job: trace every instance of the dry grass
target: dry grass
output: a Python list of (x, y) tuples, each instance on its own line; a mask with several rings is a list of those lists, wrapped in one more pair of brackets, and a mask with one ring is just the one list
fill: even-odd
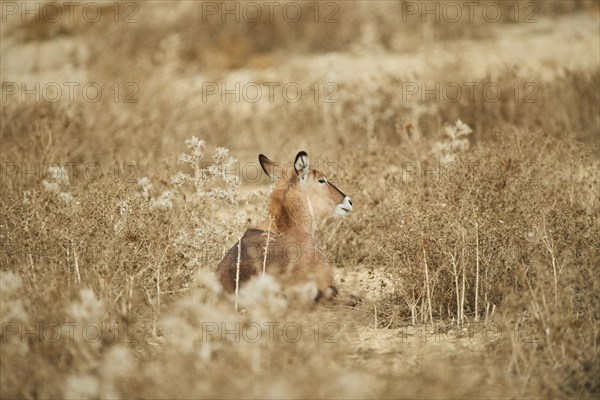
[[(18, 94), (1, 103), (0, 275), (0, 397), (5, 398), (154, 398), (595, 397), (599, 396), (600, 289), (599, 121), (598, 8), (595, 2), (539, 2), (539, 24), (520, 24), (513, 21), (423, 24), (414, 19), (398, 25), (403, 2), (339, 2), (338, 24), (318, 24), (307, 18), (293, 26), (281, 18), (272, 23), (202, 22), (201, 2), (139, 3), (138, 23), (19, 23), (12, 20), (2, 26), (2, 61), (4, 82), (97, 82), (106, 90), (100, 101), (21, 101)], [(259, 152), (285, 162), (303, 148), (354, 201), (354, 212), (346, 219), (333, 221), (320, 232), (321, 243), (337, 268), (343, 292), (355, 292), (366, 301), (356, 308), (314, 306), (311, 286), (288, 290), (266, 275), (240, 288), (239, 300), (222, 293), (211, 271), (248, 226), (265, 217), (268, 179), (252, 180)], [(202, 82), (261, 82), (298, 83), (304, 91), (301, 101), (288, 104), (277, 90), (275, 102), (221, 102), (218, 94), (203, 102)], [(463, 96), (457, 102), (402, 97), (405, 83), (495, 83), (511, 94), (495, 102)], [(139, 88), (136, 104), (113, 100), (110, 84), (132, 82)], [(536, 102), (514, 101), (513, 84), (522, 89), (533, 82)], [(324, 103), (326, 82), (335, 83), (337, 103)], [(320, 82), (320, 98), (315, 103), (310, 85)], [(311, 16), (310, 2), (301, 2), (303, 13)], [(499, 44), (508, 38), (515, 44), (507, 50)], [(253, 341), (258, 326), (263, 336)]]

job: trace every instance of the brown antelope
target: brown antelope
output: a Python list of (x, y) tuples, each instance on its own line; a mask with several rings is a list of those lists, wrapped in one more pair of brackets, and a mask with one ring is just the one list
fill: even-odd
[[(323, 298), (331, 301), (337, 294), (332, 267), (327, 261), (324, 254), (317, 245), (315, 235), (317, 228), (332, 216), (346, 216), (352, 209), (352, 200), (328, 181), (326, 176), (318, 170), (310, 169), (309, 158), (306, 152), (302, 151), (297, 154), (293, 166), (283, 166), (261, 154), (258, 158), (262, 168), (269, 177), (277, 180), (277, 184), (271, 196), (269, 208), (269, 218), (256, 228), (247, 230), (242, 238), (230, 250), (219, 264), (216, 271), (223, 288), (229, 292), (235, 291), (237, 282), (238, 287), (260, 272), (264, 271), (277, 277), (284, 282), (291, 283), (305, 281), (314, 281), (318, 290), (316, 300)], [(351, 295), (353, 304), (360, 300)]]

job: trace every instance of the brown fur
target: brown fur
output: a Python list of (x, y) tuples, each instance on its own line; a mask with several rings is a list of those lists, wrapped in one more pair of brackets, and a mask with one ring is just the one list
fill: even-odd
[[(306, 168), (282, 167), (263, 156), (258, 158), (268, 176), (280, 178), (270, 200), (269, 209), (270, 218), (256, 228), (247, 230), (241, 240), (239, 279), (240, 286), (257, 274), (262, 273), (267, 236), (269, 236), (265, 267), (266, 273), (273, 275), (285, 284), (293, 284), (304, 281), (313, 281), (319, 290), (317, 298), (332, 299), (337, 293), (334, 280), (333, 269), (320, 249), (315, 239), (316, 230), (321, 224), (334, 215), (336, 208), (347, 197), (333, 185), (322, 180), (327, 179), (320, 171), (308, 169), (308, 156), (306, 156)], [(228, 252), (217, 268), (218, 277), (225, 290), (231, 292), (235, 291), (239, 241)], [(297, 163), (303, 153), (301, 151), (296, 158)]]

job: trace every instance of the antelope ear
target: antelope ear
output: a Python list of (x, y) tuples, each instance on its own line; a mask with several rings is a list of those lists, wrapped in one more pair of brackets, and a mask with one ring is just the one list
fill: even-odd
[(260, 154), (258, 158), (261, 166), (266, 175), (271, 178), (277, 179), (281, 178), (282, 174), (282, 169), (279, 163), (270, 160), (269, 158), (262, 154)]
[(304, 178), (309, 172), (310, 164), (309, 157), (305, 151), (300, 151), (297, 155), (294, 162), (294, 168), (296, 173), (300, 178)]

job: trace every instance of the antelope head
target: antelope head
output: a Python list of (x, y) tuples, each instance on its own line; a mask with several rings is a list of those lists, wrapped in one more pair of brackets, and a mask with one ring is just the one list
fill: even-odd
[(284, 231), (290, 229), (298, 229), (313, 234), (315, 230), (331, 217), (340, 216), (345, 216), (352, 211), (352, 203), (351, 199), (330, 182), (325, 174), (315, 169), (310, 169), (310, 161), (306, 152), (301, 151), (296, 156), (292, 167), (286, 167), (272, 161), (261, 153), (259, 157), (259, 161), (264, 172), (271, 178), (277, 180), (277, 184), (270, 201), (269, 212), (275, 223), (276, 231)]

